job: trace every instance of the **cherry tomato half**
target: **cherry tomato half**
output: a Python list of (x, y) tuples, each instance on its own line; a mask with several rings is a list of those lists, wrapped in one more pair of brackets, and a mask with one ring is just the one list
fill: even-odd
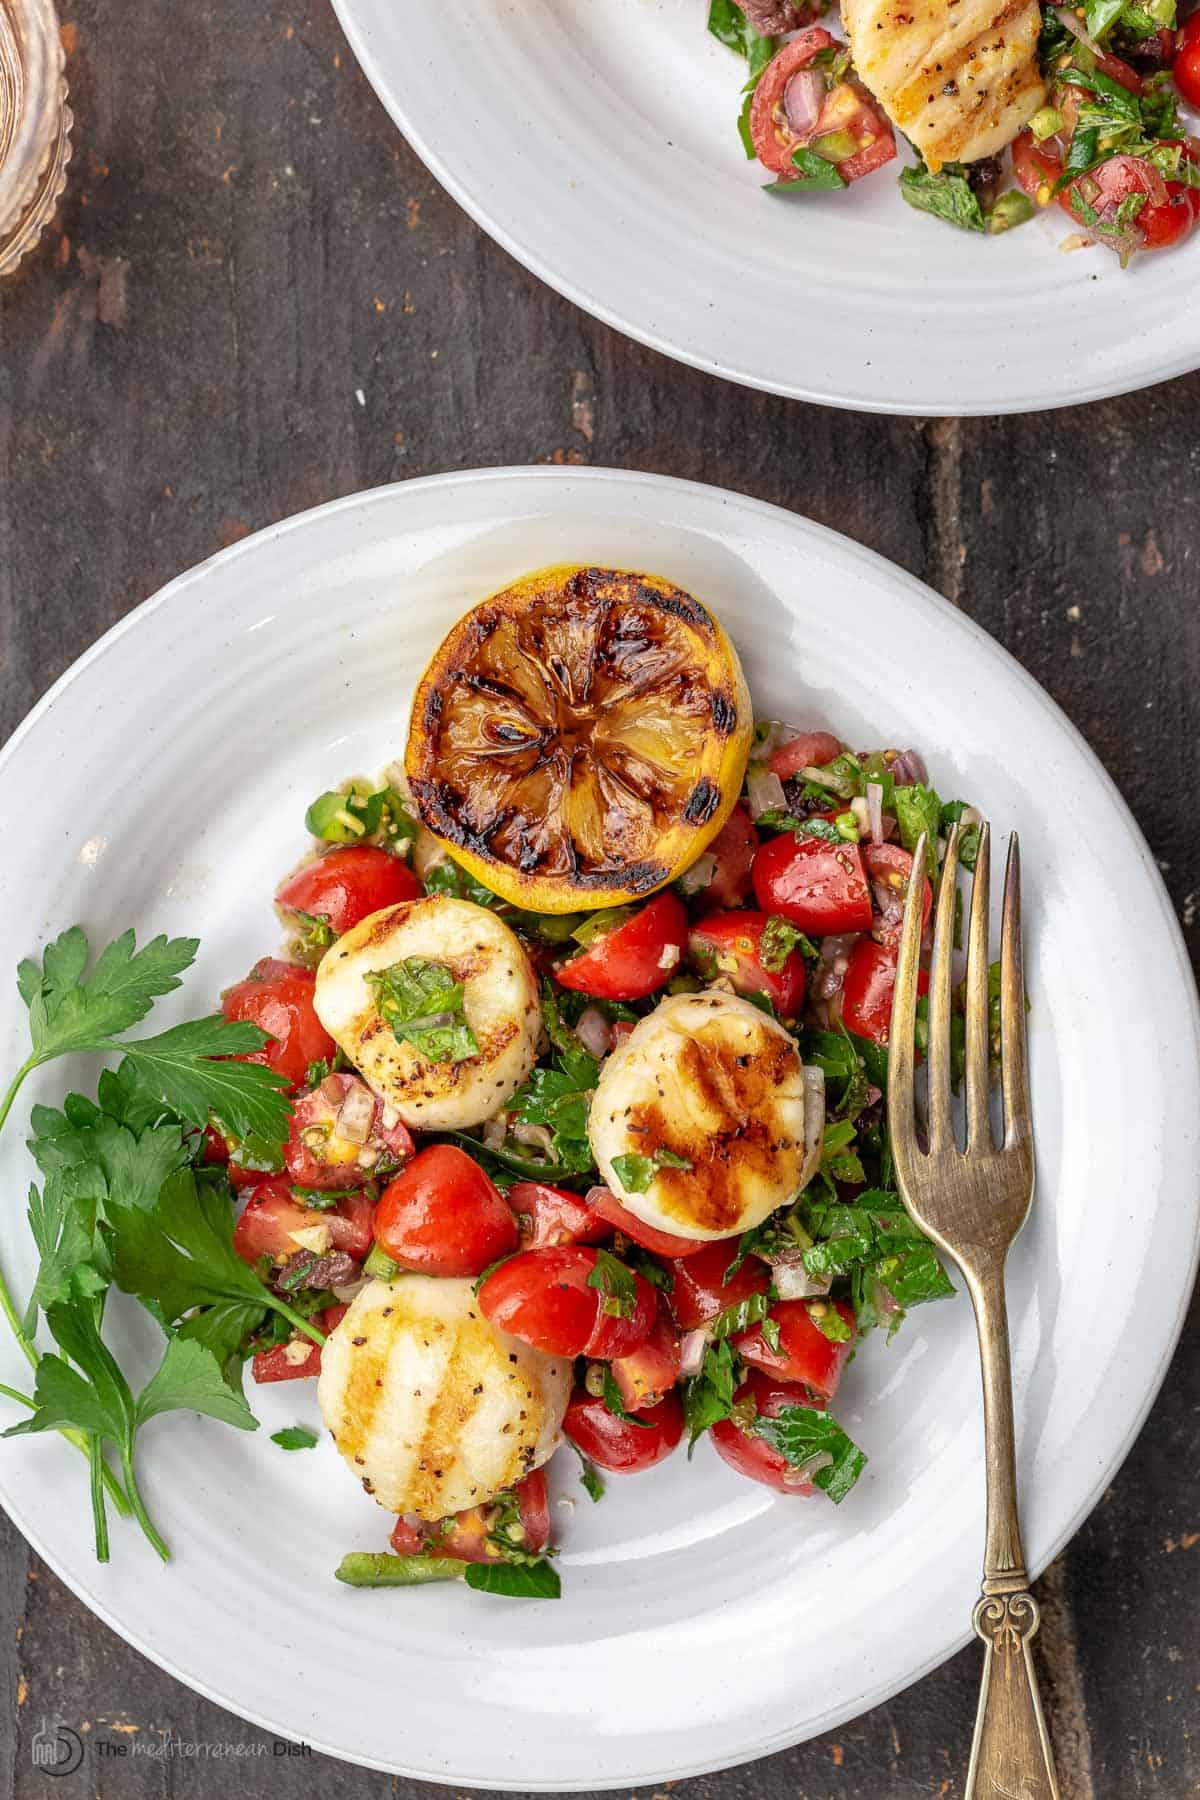
[(612, 1362), (612, 1373), (623, 1404), (628, 1411), (639, 1414), (652, 1408), (672, 1390), (679, 1377), (681, 1362), (681, 1337), (661, 1303), (655, 1325), (645, 1343), (629, 1355)]
[(763, 844), (755, 858), (753, 873), (755, 893), (762, 911), (785, 917), (810, 936), (868, 931), (872, 923), (871, 893), (858, 844), (785, 833)]
[(557, 980), (564, 987), (607, 1000), (631, 1000), (645, 997), (669, 983), (678, 969), (687, 937), (687, 914), (681, 902), (672, 892), (658, 894), (632, 917), (595, 940), (555, 971)]
[(608, 1409), (602, 1398), (595, 1398), (578, 1388), (568, 1404), (563, 1427), (565, 1434), (585, 1456), (600, 1467), (615, 1473), (638, 1473), (660, 1462), (676, 1448), (683, 1434), (684, 1418), (681, 1401), (674, 1389), (654, 1407), (640, 1415), (638, 1424), (619, 1418)]
[(1200, 27), (1196, 23), (1196, 15), (1192, 15), (1184, 29), (1183, 46), (1176, 56), (1172, 69), (1175, 82), (1184, 99), (1193, 106), (1200, 107)]
[(598, 1264), (597, 1251), (580, 1245), (521, 1252), (501, 1264), (484, 1281), (478, 1294), (482, 1312), (494, 1325), (552, 1355), (589, 1357), (610, 1360), (631, 1354), (649, 1337), (657, 1315), (657, 1298), (653, 1286), (630, 1272), (634, 1295), (631, 1315), (623, 1318), (603, 1310), (601, 1289), (588, 1283)]
[(805, 767), (823, 767), (836, 759), (841, 753), (842, 745), (834, 735), (826, 731), (817, 730), (799, 734), (784, 744), (768, 758), (768, 768), (782, 780), (795, 776)]
[(787, 89), (795, 76), (808, 68), (818, 53), (833, 46), (835, 40), (823, 27), (815, 26), (801, 32), (779, 50), (761, 73), (754, 91), (750, 112), (750, 131), (756, 155), (765, 168), (778, 175), (793, 176), (797, 172), (792, 161), (793, 152), (812, 138), (816, 131), (806, 130), (802, 136), (789, 123), (787, 109)]
[(765, 1265), (755, 1257), (746, 1258), (731, 1279), (725, 1280), (725, 1273), (737, 1255), (737, 1238), (710, 1241), (695, 1256), (666, 1262), (673, 1277), (670, 1306), (676, 1322), (685, 1332), (705, 1325), (723, 1311), (754, 1295), (768, 1291), (768, 1272)]
[(507, 1201), (515, 1216), (520, 1234), (520, 1250), (533, 1250), (572, 1244), (603, 1242), (612, 1236), (612, 1227), (579, 1196), (548, 1185), (532, 1182), (516, 1182), (508, 1192)]
[(288, 1180), (277, 1176), (260, 1182), (251, 1192), (233, 1233), (233, 1248), (251, 1267), (264, 1255), (280, 1263), (307, 1246), (295, 1234), (327, 1228), (329, 1251), (341, 1251), (359, 1261), (367, 1254), (371, 1244), (375, 1205), (366, 1194), (349, 1196), (331, 1208), (313, 1211), (294, 1200)]
[(290, 918), (298, 912), (321, 919), (339, 936), (371, 914), (387, 906), (418, 898), (424, 893), (420, 882), (403, 860), (374, 845), (350, 844), (324, 852), (285, 880), (275, 894), (276, 907)]
[[(730, 1417), (711, 1426), (710, 1436), (718, 1453), (736, 1471), (781, 1493), (795, 1495), (811, 1495), (815, 1489), (786, 1458), (762, 1437), (744, 1430)], [(776, 1418), (785, 1407), (803, 1406), (821, 1410), (818, 1404), (803, 1387), (792, 1387), (755, 1369), (735, 1394), (735, 1404), (753, 1399), (759, 1416)]]
[(375, 1222), (375, 1239), (385, 1252), (404, 1267), (434, 1276), (470, 1278), (518, 1247), (518, 1228), (512, 1212), (488, 1176), (464, 1151), (452, 1145), (438, 1144), (424, 1149), (386, 1187), (380, 1199)]
[(1187, 236), (1194, 227), (1200, 205), (1200, 191), (1176, 181), (1168, 181), (1166, 185), (1168, 197), (1166, 202), (1158, 206), (1146, 205), (1138, 216), (1137, 224), (1143, 235), (1143, 247), (1148, 250), (1172, 247)]
[[(827, 1400), (835, 1393), (843, 1367), (851, 1351), (856, 1333), (853, 1310), (843, 1301), (777, 1301), (768, 1315), (778, 1328), (778, 1352), (765, 1340), (761, 1324), (735, 1335), (731, 1341), (743, 1360), (784, 1381), (802, 1383)], [(833, 1306), (851, 1335), (844, 1341), (830, 1340), (815, 1321), (816, 1309)]]
[[(842, 1022), (850, 1032), (881, 1045), (888, 1044), (897, 965), (897, 949), (894, 943), (880, 944), (871, 939), (863, 939), (851, 951), (842, 987)], [(928, 993), (928, 973), (923, 969), (918, 972), (918, 994)]]
[(233, 1060), (266, 1065), (277, 1072), (296, 1088), (304, 1082), (310, 1064), (332, 1058), (337, 1048), (315, 1013), (313, 1000), (316, 979), (310, 970), (269, 956), (256, 963), (247, 978), (225, 991), (220, 1002), (226, 1020), (251, 1022), (267, 1033), (270, 1040), (262, 1049), (242, 1054)]
[[(504, 1550), (490, 1541), (495, 1509), (490, 1503), (468, 1509), (453, 1516), (452, 1520), (411, 1522), (401, 1516), (392, 1532), (392, 1545), (398, 1554), (420, 1554), (425, 1552), (469, 1562), (504, 1561)], [(522, 1478), (513, 1490), (517, 1503), (522, 1549), (538, 1555), (547, 1548), (550, 1535), (549, 1503), (544, 1472), (539, 1469)]]
[(769, 917), (762, 911), (734, 911), (705, 917), (693, 927), (688, 940), (689, 958), (706, 980), (725, 975), (739, 994), (767, 994), (780, 1018), (793, 1019), (798, 1013), (804, 997), (806, 974), (803, 957), (797, 949), (789, 950), (779, 968), (765, 968), (761, 953), (762, 936)]
[(1018, 183), (1028, 196), (1036, 201), (1045, 189), (1044, 199), (1048, 202), (1052, 188), (1064, 172), (1063, 158), (1048, 146), (1040, 146), (1028, 129), (1019, 134), (1012, 144), (1013, 167)]
[(761, 841), (747, 811), (741, 804), (735, 807), (721, 830), (708, 846), (706, 853), (715, 859), (714, 874), (698, 896), (705, 906), (728, 907), (740, 905), (750, 892), (753, 857)]
[(607, 1187), (596, 1187), (589, 1190), (587, 1203), (597, 1216), (642, 1248), (664, 1257), (683, 1258), (693, 1255), (705, 1247), (709, 1240), (695, 1240), (667, 1233), (645, 1223), (628, 1211)]
[[(300, 1188), (335, 1189), (355, 1186), (390, 1171), (413, 1154), (414, 1141), (399, 1118), (386, 1127), (383, 1122), (384, 1106), (360, 1078), (343, 1071), (326, 1076), (317, 1088), (296, 1097), (283, 1157), (291, 1181)], [(339, 1117), (347, 1101), (368, 1122), (365, 1140), (343, 1136), (339, 1128)]]

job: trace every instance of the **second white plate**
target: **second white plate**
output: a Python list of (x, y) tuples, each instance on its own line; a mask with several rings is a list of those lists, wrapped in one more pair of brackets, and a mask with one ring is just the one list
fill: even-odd
[(792, 397), (879, 412), (964, 415), (1028, 411), (1115, 395), (1200, 366), (1200, 310), (1194, 305), (1200, 235), (1179, 249), (1137, 257), (1128, 273), (1103, 249), (1060, 254), (1072, 222), (1058, 207), (999, 239), (963, 232), (910, 210), (896, 188), (897, 162), (843, 193), (779, 201), (761, 193), (766, 172), (745, 160), (735, 127), (745, 66), (706, 32), (707, 0), (440, 0), (437, 5), (397, 7), (393, 0), (333, 0), (350, 42), (386, 107), (437, 178), (499, 243), (565, 296), (634, 338), (709, 372)]

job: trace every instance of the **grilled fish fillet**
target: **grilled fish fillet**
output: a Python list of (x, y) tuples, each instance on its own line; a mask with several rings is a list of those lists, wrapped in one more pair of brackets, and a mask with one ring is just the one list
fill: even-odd
[[(602, 1175), (623, 1206), (649, 1226), (681, 1236), (713, 1240), (746, 1230), (795, 1197), (812, 1171), (806, 1155), (806, 1083), (797, 1048), (787, 1031), (744, 998), (711, 990), (666, 998), (606, 1059), (590, 1110), (588, 1135)], [(648, 1185), (639, 1190), (623, 1185), (613, 1160), (630, 1154), (654, 1160), (667, 1153)]]
[(1010, 142), (1045, 101), (1045, 87), (1038, 68), (1037, 45), (1042, 17), (1036, 0), (843, 0), (842, 17), (858, 75), (934, 171), (947, 161), (969, 162), (993, 155)]
[(412, 1275), (364, 1286), (322, 1349), (318, 1396), (322, 1416), (348, 1466), (386, 1510), (433, 1519), (483, 1504), (547, 1460), (557, 1446), (572, 1379), (571, 1361), (549, 1356), (493, 1327), (481, 1313), (470, 1281)]

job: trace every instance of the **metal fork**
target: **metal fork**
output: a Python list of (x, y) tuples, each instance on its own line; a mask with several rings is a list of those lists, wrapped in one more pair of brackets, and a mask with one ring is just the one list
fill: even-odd
[(988, 957), (989, 827), (980, 826), (970, 913), (966, 981), (965, 1034), (966, 1148), (957, 1145), (951, 1091), (952, 956), (960, 829), (950, 832), (939, 885), (929, 992), (926, 1141), (921, 1142), (914, 1107), (914, 1039), (926, 848), (924, 836), (915, 849), (899, 952), (890, 1037), (888, 1096), (891, 1135), (899, 1190), (913, 1220), (958, 1265), (974, 1303), (982, 1367), (987, 1503), (984, 1575), (972, 1622), (984, 1645), (984, 1668), (964, 1800), (1059, 1800), (1059, 1791), (1030, 1649), (1040, 1615), (1030, 1591), (1019, 1527), (1009, 1341), (1004, 1279), (1006, 1252), (1028, 1217), (1034, 1189), (1034, 1153), (1026, 1054), (1018, 840), (1011, 838), (1005, 880), (1000, 963), (1000, 1018), (1003, 1136), (994, 1142), (990, 1107)]

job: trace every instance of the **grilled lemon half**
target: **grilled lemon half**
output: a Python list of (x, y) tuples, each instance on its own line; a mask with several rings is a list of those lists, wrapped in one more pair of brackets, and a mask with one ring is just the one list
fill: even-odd
[(530, 910), (554, 914), (621, 904), (663, 888), (695, 859), (724, 824), (740, 792), (753, 730), (749, 693), (735, 648), (708, 609), (677, 586), (648, 574), (561, 564), (529, 574), (470, 610), (444, 639), (416, 690), (405, 759), (409, 787), (422, 821), (458, 862), (502, 899)]

